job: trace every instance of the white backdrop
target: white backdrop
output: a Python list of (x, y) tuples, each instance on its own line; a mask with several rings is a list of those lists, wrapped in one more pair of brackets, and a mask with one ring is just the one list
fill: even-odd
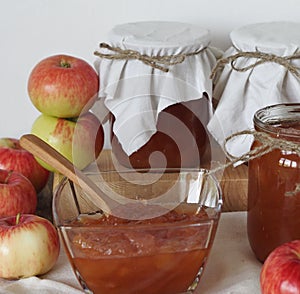
[(242, 25), (257, 22), (287, 20), (300, 21), (300, 0), (253, 0), (249, 1), (241, 0), (213, 0), (209, 1), (199, 0), (62, 0), (0, 0), (0, 92), (1, 105), (0, 110), (0, 137), (13, 137), (17, 138), (30, 131), (33, 122), (39, 114), (30, 101), (26, 90), (29, 73), (35, 64), (42, 59), (53, 54), (64, 53), (80, 57), (92, 64), (95, 59), (93, 52), (105, 38), (107, 33), (114, 25), (122, 23), (146, 20), (163, 20), (187, 22), (210, 29), (212, 36), (212, 44), (224, 50), (230, 45), (228, 35), (232, 29)]

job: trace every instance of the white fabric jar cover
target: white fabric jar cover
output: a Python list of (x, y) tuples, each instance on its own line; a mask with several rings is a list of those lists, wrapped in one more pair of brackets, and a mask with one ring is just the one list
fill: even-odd
[[(211, 104), (212, 96), (212, 82), (209, 76), (213, 67), (216, 63), (215, 50), (209, 47), (210, 39), (209, 30), (188, 24), (173, 22), (138, 22), (119, 25), (113, 28), (108, 37), (108, 44), (120, 51), (116, 52), (108, 48), (102, 48), (98, 53), (113, 55), (113, 59), (101, 56), (98, 65), (100, 81), (99, 100), (94, 107), (96, 113), (101, 117), (110, 112), (114, 115), (115, 119), (113, 130), (127, 155), (130, 155), (144, 145), (156, 131), (156, 123), (160, 112), (172, 104), (203, 98), (203, 93), (207, 93)], [(122, 50), (134, 50), (134, 54), (145, 55), (149, 57), (175, 56), (174, 59), (183, 57), (183, 61), (172, 65), (159, 64), (166, 71), (155, 68), (137, 58), (122, 58)], [(212, 105), (209, 113), (212, 115)], [(121, 57), (116, 60), (116, 56)]]
[[(208, 125), (208, 129), (215, 139), (223, 146), (226, 138), (238, 132), (245, 130), (253, 129), (253, 116), (257, 110), (266, 106), (279, 103), (285, 103), (300, 102), (300, 73), (296, 67), (300, 68), (300, 54), (299, 50), (300, 42), (300, 23), (284, 22), (270, 22), (264, 23), (253, 24), (241, 27), (231, 32), (230, 36), (232, 45), (218, 62), (224, 62), (224, 68), (216, 79), (216, 83), (213, 97), (220, 101)], [(239, 157), (249, 151), (253, 139), (249, 136), (238, 136), (226, 143), (226, 149), (231, 155)], [(234, 57), (236, 54), (240, 54), (238, 58)]]

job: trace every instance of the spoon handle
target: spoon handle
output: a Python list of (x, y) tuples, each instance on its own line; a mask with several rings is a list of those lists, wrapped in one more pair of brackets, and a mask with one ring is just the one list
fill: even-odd
[(65, 176), (73, 182), (78, 185), (86, 192), (86, 196), (89, 200), (106, 213), (110, 213), (110, 209), (104, 199), (110, 202), (114, 200), (106, 198), (108, 198), (93, 181), (80, 170), (73, 165), (69, 160), (47, 143), (38, 137), (32, 134), (25, 134), (20, 139), (20, 145), (35, 156), (54, 168), (57, 171)]

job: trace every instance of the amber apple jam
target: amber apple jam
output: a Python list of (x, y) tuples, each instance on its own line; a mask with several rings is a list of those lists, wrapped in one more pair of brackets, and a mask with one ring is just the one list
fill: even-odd
[(171, 294), (177, 294), (192, 290), (198, 282), (211, 245), (210, 239), (215, 233), (217, 221), (209, 218), (206, 213), (201, 210), (198, 214), (179, 213), (174, 210), (169, 212), (162, 216), (144, 220), (126, 220), (114, 216), (96, 215), (81, 215), (75, 220), (70, 223), (70, 231), (66, 225), (61, 233), (68, 236), (63, 240), (70, 240), (69, 244), (65, 243), (71, 263), (83, 287), (93, 293), (106, 294), (131, 294), (135, 293), (152, 294), (156, 293)]
[[(253, 251), (258, 259), (263, 262), (272, 250), (283, 243), (296, 239), (300, 239), (300, 192), (297, 186), (300, 182), (300, 158), (296, 152), (292, 150), (283, 148), (276, 148), (270, 152), (249, 162), (248, 203), (248, 218), (247, 222), (248, 230), (248, 238)], [(275, 138), (283, 139), (288, 142), (293, 142), (300, 145), (300, 105), (296, 104), (285, 104), (266, 108), (258, 111), (254, 119), (255, 127), (257, 131), (266, 133)], [(254, 141), (252, 148), (260, 146), (262, 142)]]
[[(159, 114), (157, 125), (157, 132), (152, 136), (148, 142), (135, 152), (129, 156), (124, 151), (118, 139), (112, 130), (114, 123), (114, 117), (111, 115), (111, 141), (112, 151), (117, 159), (122, 165), (135, 168), (164, 167), (172, 168), (185, 167), (209, 167), (211, 156), (211, 148), (208, 133), (206, 128), (209, 118), (209, 103), (208, 98), (204, 97), (200, 99), (174, 104), (168, 107)], [(159, 157), (154, 155), (159, 153)]]

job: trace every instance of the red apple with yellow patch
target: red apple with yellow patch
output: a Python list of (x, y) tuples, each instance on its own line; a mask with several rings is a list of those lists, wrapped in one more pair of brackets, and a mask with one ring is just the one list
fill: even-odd
[(99, 78), (97, 73), (93, 67), (83, 59), (68, 55), (62, 54), (48, 57), (40, 61), (33, 69), (30, 74), (27, 87), (29, 96), (33, 104), (41, 113), (52, 116), (63, 118), (67, 118), (78, 117), (84, 111), (88, 111), (94, 103), (98, 93), (99, 87)]
[(28, 214), (18, 214), (18, 215), (0, 219), (0, 278), (15, 279), (45, 274), (52, 269), (58, 259), (60, 248), (59, 237), (56, 229), (50, 221), (36, 215)]

